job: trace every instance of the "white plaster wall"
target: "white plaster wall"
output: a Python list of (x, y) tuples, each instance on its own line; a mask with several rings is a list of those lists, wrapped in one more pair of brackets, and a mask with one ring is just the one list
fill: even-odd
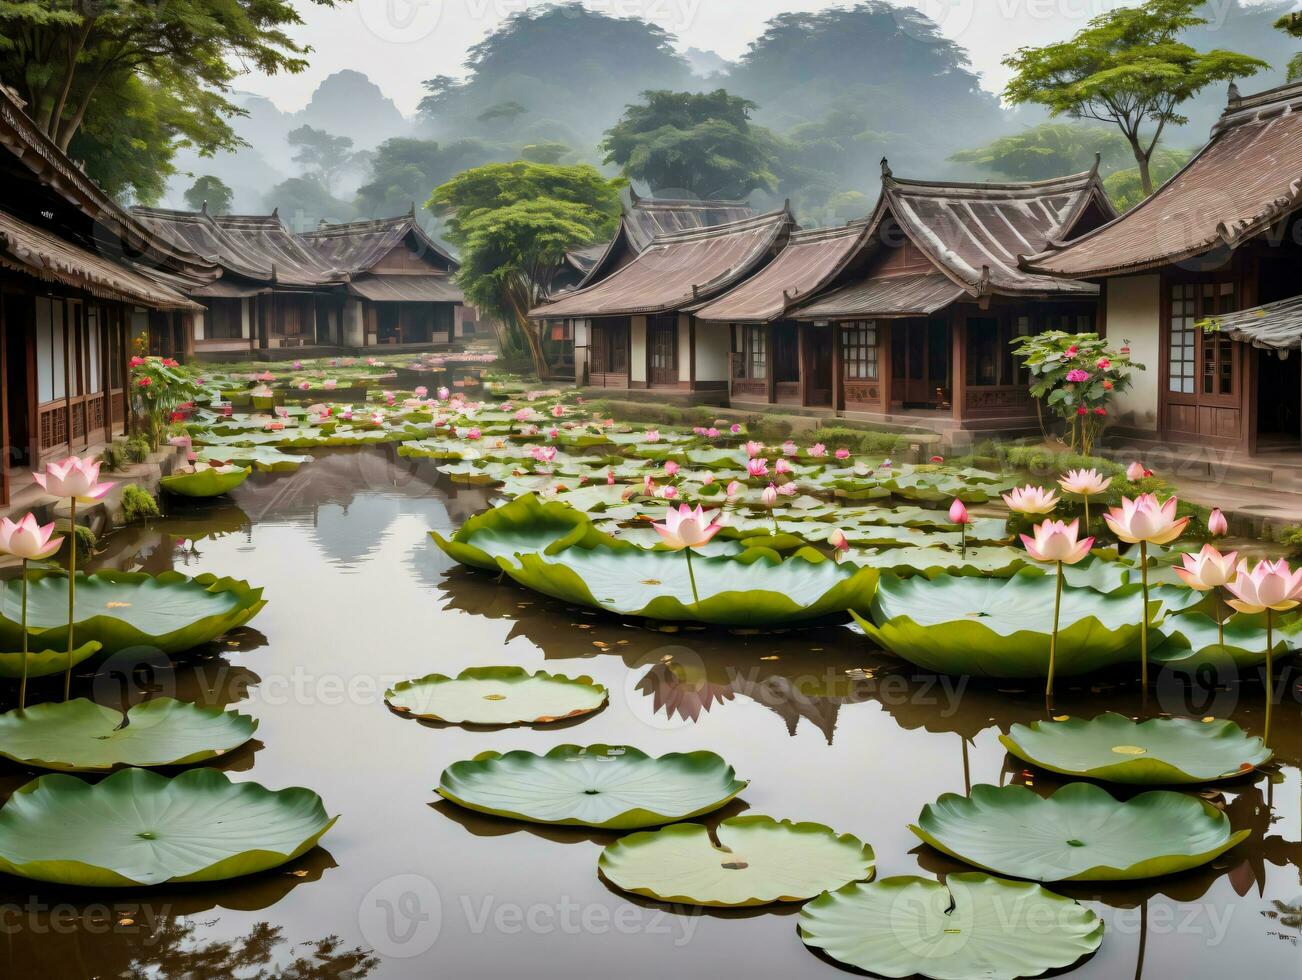
[(647, 316), (633, 316), (631, 320), (630, 339), (630, 355), (629, 373), (630, 382), (646, 382), (646, 348)]
[(199, 341), (204, 340), (206, 335), (205, 330), (206, 324), (204, 311), (195, 310), (192, 315), (193, 331), (193, 336), (194, 340)]
[(678, 377), (680, 382), (688, 382), (691, 378), (691, 314), (680, 313), (677, 318)]
[(573, 319), (571, 324), (574, 347), (575, 379), (577, 383), (582, 383), (587, 366), (589, 353), (588, 346), (591, 341), (589, 321), (585, 319)]
[(697, 321), (696, 328), (696, 376), (698, 381), (728, 381), (729, 355), (731, 348), (732, 325)]
[(357, 298), (346, 298), (344, 309), (343, 338), (343, 345), (360, 347), (365, 345), (365, 333), (362, 304)]
[(1134, 428), (1156, 432), (1158, 428), (1160, 361), (1160, 297), (1161, 281), (1158, 274), (1110, 279), (1107, 283), (1107, 314), (1106, 327), (1109, 346), (1130, 345), (1132, 359), (1146, 367), (1145, 371), (1133, 371), (1131, 388), (1116, 398), (1114, 421)]
[(245, 339), (250, 339), (252, 335), (252, 319), (251, 312), (253, 300), (250, 298), (244, 298), (240, 300), (241, 320), (241, 336)]

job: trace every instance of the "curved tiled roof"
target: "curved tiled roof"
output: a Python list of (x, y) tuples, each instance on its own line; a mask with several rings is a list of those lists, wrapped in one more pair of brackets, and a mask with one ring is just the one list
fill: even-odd
[(782, 243), (794, 225), (790, 212), (784, 209), (727, 224), (665, 235), (653, 240), (635, 259), (594, 284), (564, 294), (552, 302), (530, 311), (530, 316), (553, 318), (629, 315), (672, 311), (698, 305), (731, 287), (759, 268)]
[(926, 273), (866, 278), (851, 282), (827, 293), (792, 314), (794, 319), (813, 320), (857, 318), (926, 316), (970, 294), (941, 272)]
[(1152, 195), (1121, 216), (1068, 244), (1051, 243), (1044, 249), (1028, 249), (1022, 266), (1034, 271), (1069, 277), (1100, 277), (1145, 270), (1199, 255), (1219, 246), (1235, 247), (1302, 203), (1302, 82), (1241, 98), (1234, 97), (1214, 129), (1207, 145)]
[(861, 247), (871, 227), (865, 220), (840, 227), (814, 229), (793, 233), (781, 253), (758, 273), (697, 311), (698, 319), (729, 322), (767, 322), (780, 318), (794, 302), (808, 298), (832, 279)]
[(452, 271), (458, 267), (456, 259), (421, 228), (413, 212), (399, 217), (323, 225), (316, 230), (300, 236), (330, 267), (354, 275), (370, 271), (374, 265), (396, 248), (405, 243), (414, 253)]

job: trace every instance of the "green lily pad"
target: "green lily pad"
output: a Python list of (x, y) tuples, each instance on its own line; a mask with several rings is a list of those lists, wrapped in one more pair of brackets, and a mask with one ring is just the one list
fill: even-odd
[[(249, 586), (247, 582), (203, 574), (192, 579), (174, 571), (157, 574), (106, 570), (78, 576), (75, 600), (76, 641), (100, 643), (106, 655), (131, 647), (148, 647), (172, 654), (203, 644), (249, 621), (265, 604), (261, 589)], [(66, 573), (40, 571), (29, 573), (28, 646), (57, 649), (67, 644), (68, 598)], [(7, 582), (0, 589), (0, 646), (15, 649), (21, 646), (20, 583)]]
[(1200, 798), (1170, 791), (1148, 791), (1122, 803), (1096, 784), (1075, 781), (1044, 799), (1023, 785), (975, 785), (969, 798), (950, 793), (925, 806), (913, 831), (920, 839), (954, 858), (998, 874), (1044, 881), (1132, 880), (1177, 873), (1208, 863), (1249, 836), (1250, 830), (1233, 831), (1225, 814)]
[(1015, 757), (1044, 769), (1063, 774), (1127, 784), (1196, 784), (1230, 778), (1253, 771), (1273, 755), (1260, 738), (1249, 738), (1238, 725), (1226, 720), (1205, 722), (1179, 718), (1153, 718), (1140, 723), (1111, 711), (1089, 720), (1070, 718), (1060, 721), (1037, 721), (1029, 725), (1015, 724), (1000, 740)]
[(874, 883), (855, 882), (810, 902), (800, 912), (799, 934), (806, 945), (821, 949), (837, 961), (878, 976), (895, 978), (919, 976), (941, 980), (1015, 980), (1069, 967), (1100, 948), (1105, 925), (1093, 911), (1033, 883), (1009, 881), (977, 873), (948, 874), (944, 883), (915, 876), (890, 877)]
[(422, 719), (461, 724), (501, 725), (550, 723), (589, 714), (601, 708), (607, 701), (607, 689), (586, 675), (574, 678), (540, 671), (532, 673), (515, 666), (469, 667), (454, 678), (435, 673), (418, 679), (401, 681), (385, 693), (386, 703), (396, 711)]
[[(1056, 579), (1029, 567), (1005, 579), (950, 575), (904, 578), (884, 573), (871, 606), (871, 622), (854, 614), (864, 633), (881, 647), (924, 669), (954, 674), (1002, 678), (1044, 677), (1047, 672)], [(1064, 587), (1056, 654), (1057, 676), (1081, 675), (1138, 657), (1141, 627), (1137, 617), (1142, 600), (1136, 585), (1105, 594), (1086, 588)], [(1150, 602), (1153, 620), (1161, 604)]]
[(0, 714), (0, 756), (40, 768), (68, 771), (106, 771), (121, 766), (183, 766), (205, 761), (236, 749), (251, 738), (258, 727), (256, 719), (237, 712), (196, 705), (166, 697), (134, 705), (126, 714), (83, 698), (62, 702), (49, 702)]
[[(1267, 639), (1264, 615), (1234, 614), (1223, 626), (1223, 639), (1214, 619), (1196, 608), (1171, 615), (1162, 624), (1163, 643), (1150, 653), (1150, 660), (1185, 671), (1192, 671), (1205, 664), (1216, 666), (1231, 662), (1240, 669), (1256, 667), (1266, 662), (1265, 650)], [(1273, 654), (1277, 659), (1286, 656), (1302, 647), (1302, 616), (1279, 617), (1276, 613)]]
[(531, 492), (497, 507), (480, 512), (467, 520), (447, 539), (435, 531), (430, 533), (437, 546), (455, 560), (470, 567), (499, 572), (498, 557), (511, 557), (520, 552), (539, 552), (558, 542), (612, 540), (609, 536), (595, 529), (587, 515), (563, 502), (555, 501), (543, 502)]
[(256, 783), (231, 781), (222, 771), (193, 768), (171, 779), (144, 769), (128, 767), (93, 784), (60, 772), (43, 776), (18, 789), (0, 811), (0, 872), (58, 884), (109, 888), (221, 880), (257, 873), (290, 862), (311, 849), (333, 824), (317, 794), (301, 787), (272, 791)]
[[(27, 652), (27, 677), (34, 678), (64, 673), (68, 666), (68, 650), (40, 650)], [(0, 652), (0, 678), (19, 680), (22, 676), (22, 666), (23, 656), (20, 649), (13, 652)], [(97, 642), (89, 642), (78, 646), (72, 653), (71, 662), (74, 667), (96, 655), (101, 649), (101, 644)], [(21, 645), (20, 634), (16, 645)]]
[(252, 466), (263, 472), (289, 472), (312, 460), (312, 456), (286, 454), (273, 447), (260, 445), (252, 446), (219, 445), (213, 444), (196, 449), (196, 456), (199, 461), (211, 463), (231, 463), (243, 466)]
[(667, 902), (722, 907), (735, 907), (801, 901), (851, 882), (870, 879), (876, 867), (872, 848), (851, 835), (839, 835), (822, 824), (781, 820), (754, 814), (725, 819), (718, 826), (714, 842), (706, 825), (686, 823), (623, 837), (605, 848), (599, 860), (599, 872), (622, 890)]
[(249, 467), (221, 466), (201, 465), (191, 472), (175, 473), (161, 478), (160, 484), (163, 489), (171, 493), (187, 497), (204, 498), (218, 496), (228, 492), (243, 483), (253, 470)]
[(714, 753), (703, 751), (649, 756), (634, 747), (599, 745), (561, 745), (542, 755), (520, 750), (505, 753), (488, 752), (446, 768), (437, 791), (446, 799), (472, 810), (531, 822), (626, 830), (660, 825), (708, 813), (723, 806), (744, 789), (748, 782), (737, 779), (732, 767)]

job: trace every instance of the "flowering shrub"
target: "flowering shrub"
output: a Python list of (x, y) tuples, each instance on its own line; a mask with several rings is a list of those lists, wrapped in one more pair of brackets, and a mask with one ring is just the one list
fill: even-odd
[(1131, 361), (1129, 346), (1112, 349), (1094, 333), (1071, 334), (1061, 331), (1049, 331), (1037, 335), (1015, 338), (1013, 352), (1031, 372), (1030, 393), (1037, 401), (1037, 409), (1044, 407), (1063, 420), (1069, 445), (1073, 451), (1089, 454), (1107, 422), (1112, 399), (1131, 385), (1131, 370), (1144, 370), (1144, 365)]
[(152, 446), (157, 447), (168, 425), (184, 417), (184, 410), (200, 392), (200, 384), (173, 358), (135, 356), (130, 359), (130, 388), (133, 413), (143, 426)]

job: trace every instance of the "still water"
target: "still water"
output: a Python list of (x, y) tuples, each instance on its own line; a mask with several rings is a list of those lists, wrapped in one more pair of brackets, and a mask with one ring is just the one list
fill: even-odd
[[(708, 748), (724, 756), (752, 785), (714, 819), (746, 811), (823, 823), (873, 844), (880, 876), (957, 871), (961, 866), (919, 844), (907, 828), (926, 802), (977, 783), (1026, 782), (1046, 791), (1054, 785), (1012, 763), (996, 739), (1001, 727), (1043, 716), (1036, 685), (983, 686), (918, 672), (869, 649), (861, 636), (845, 626), (753, 636), (708, 629), (666, 633), (575, 610), (453, 565), (427, 538), (430, 530), (450, 531), (492, 500), (488, 490), (449, 486), (428, 463), (397, 459), (389, 448), (327, 451), (295, 474), (258, 474), (221, 504), (182, 505), (147, 526), (123, 530), (102, 541), (101, 567), (234, 575), (264, 587), (268, 605), (248, 627), (178, 664), (125, 657), (80, 688), (106, 704), (165, 695), (239, 708), (260, 720), (257, 739), (219, 764), (270, 787), (309, 786), (340, 819), (319, 848), (284, 870), (227, 885), (99, 893), (0, 879), (0, 978), (376, 978), (833, 977), (845, 971), (807, 951), (796, 935), (795, 908), (704, 913), (625, 896), (607, 887), (595, 872), (599, 852), (611, 834), (527, 825), (475, 815), (440, 801), (434, 789), (444, 766), (487, 750), (545, 750), (564, 742), (633, 744), (653, 754)], [(1107, 922), (1102, 949), (1071, 975), (1081, 978), (1298, 978), (1302, 970), (1302, 671), (1282, 674), (1274, 737), (1279, 766), (1211, 794), (1253, 837), (1209, 868), (1138, 887), (1056, 887), (1094, 908)], [(591, 676), (610, 689), (610, 704), (595, 717), (544, 729), (469, 730), (400, 718), (383, 705), (383, 690), (401, 678), (491, 663)], [(1231, 717), (1257, 735), (1263, 719), (1259, 681), (1195, 691), (1164, 674), (1150, 708), (1183, 715)], [(1060, 684), (1059, 710), (1088, 716), (1106, 708), (1138, 713), (1140, 695), (1127, 677)], [(36, 773), (4, 763), (0, 791), (4, 798)], [(52, 683), (36, 689), (38, 699), (58, 696)]]

